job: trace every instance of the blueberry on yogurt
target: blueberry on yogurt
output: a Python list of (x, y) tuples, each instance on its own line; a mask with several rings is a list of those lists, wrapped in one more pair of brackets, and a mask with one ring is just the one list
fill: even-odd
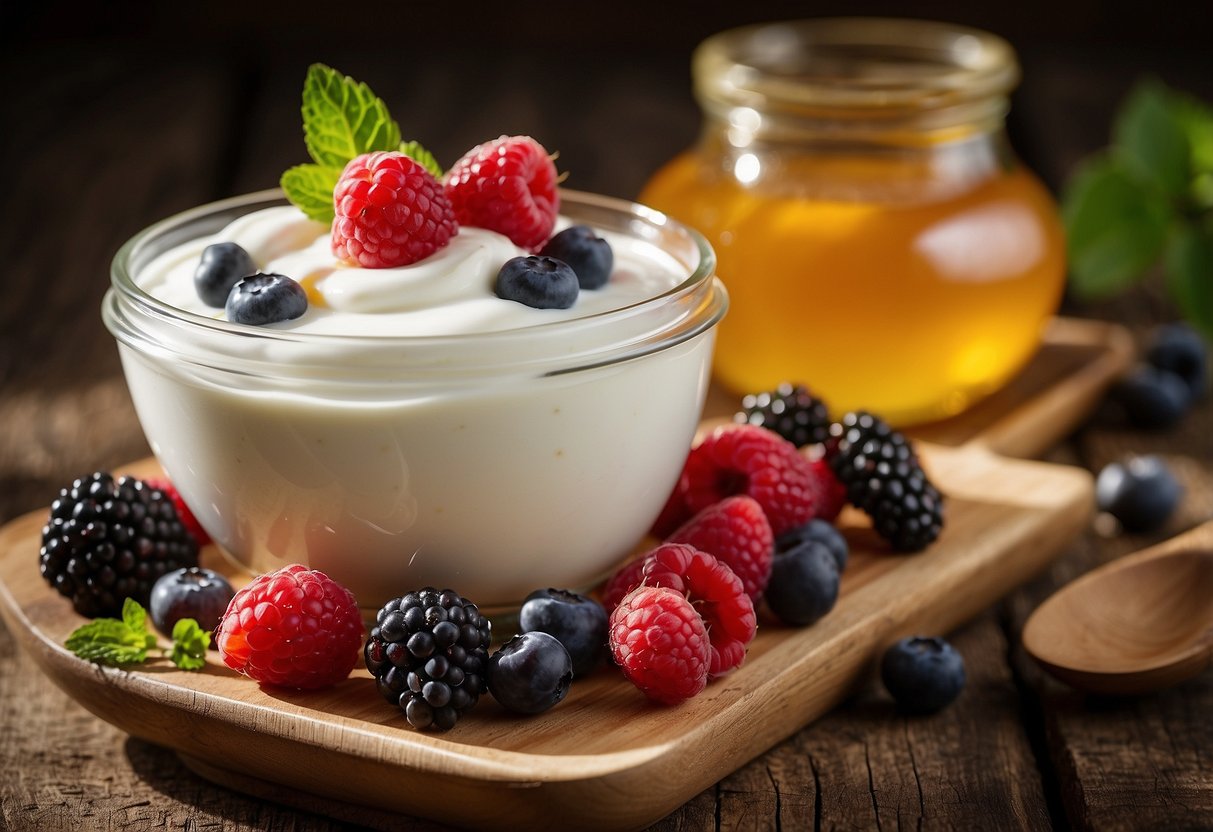
[(495, 292), (498, 297), (541, 309), (568, 309), (575, 303), (580, 289), (578, 278), (572, 267), (563, 261), (552, 257), (532, 255), (512, 258), (504, 263), (496, 277)]
[(298, 282), (281, 274), (258, 273), (241, 280), (233, 287), (227, 299), (225, 308), (228, 319), (236, 323), (255, 325), (265, 325), (295, 319), (304, 314), (309, 306), (306, 292)]
[(607, 283), (613, 266), (613, 254), (609, 243), (596, 235), (590, 227), (583, 225), (569, 226), (555, 235), (546, 243), (540, 254), (563, 261), (571, 267), (577, 276), (581, 289), (590, 290), (599, 289)]
[(207, 246), (203, 251), (199, 264), (194, 275), (194, 284), (198, 297), (207, 305), (218, 308), (224, 308), (232, 288), (242, 279), (256, 273), (257, 269), (251, 257), (245, 249), (233, 242), (222, 242)]

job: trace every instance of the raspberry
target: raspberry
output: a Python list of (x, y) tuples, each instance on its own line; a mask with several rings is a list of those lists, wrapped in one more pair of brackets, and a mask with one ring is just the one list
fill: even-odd
[(626, 677), (650, 698), (661, 703), (673, 705), (697, 695), (706, 687), (710, 649), (704, 621), (684, 596), (670, 589), (654, 587), (640, 587), (627, 595), (610, 616), (609, 644), (614, 658)]
[(847, 488), (835, 475), (827, 459), (822, 457), (809, 460), (809, 469), (816, 508), (813, 518), (834, 522), (847, 502)]
[(794, 445), (770, 431), (756, 426), (734, 424), (717, 428), (690, 452), (683, 471), (680, 487), (691, 510), (697, 512), (731, 495), (745, 494), (756, 500), (762, 507), (775, 535), (817, 516), (816, 491), (809, 461), (800, 454)]
[(712, 555), (725, 564), (739, 577), (746, 592), (753, 601), (759, 598), (767, 584), (771, 570), (774, 540), (770, 525), (760, 505), (751, 498), (743, 495), (728, 498), (705, 509), (671, 535), (666, 542), (687, 544)]
[(601, 592), (602, 603), (608, 613), (614, 610), (626, 595), (642, 584), (645, 557), (640, 557), (625, 564), (608, 580)]
[(174, 485), (166, 478), (149, 478), (144, 481), (151, 488), (160, 490), (173, 504), (177, 512), (178, 518), (190, 534), (197, 542), (200, 548), (210, 544), (212, 540), (183, 499)]
[(455, 214), (441, 185), (419, 164), (401, 153), (380, 151), (355, 157), (345, 167), (334, 191), (335, 217), (332, 228), (331, 246), (335, 256), (367, 268), (388, 268), (413, 264), (442, 248), (459, 232)]
[(474, 147), (451, 167), (444, 180), (446, 194), (460, 224), (490, 229), (509, 237), (516, 245), (534, 252), (538, 251), (552, 234), (560, 204), (556, 168), (546, 150), (532, 138), (525, 136), (503, 137)]
[(356, 663), (363, 645), (363, 628), (360, 614), (353, 595), (322, 572), (294, 564), (273, 573), (260, 576), (234, 596), (217, 630), (217, 645), (226, 665), (261, 683), (300, 689), (313, 689), (331, 686), (346, 678)]
[(743, 664), (746, 647), (756, 634), (756, 617), (753, 605), (740, 580), (729, 567), (711, 555), (685, 544), (663, 544), (648, 554), (644, 560), (643, 585), (667, 587), (683, 593), (703, 618), (710, 641), (709, 677), (717, 678)]

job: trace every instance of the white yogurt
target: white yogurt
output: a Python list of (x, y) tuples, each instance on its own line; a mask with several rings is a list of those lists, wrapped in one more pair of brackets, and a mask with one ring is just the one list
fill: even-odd
[[(167, 308), (141, 297), (117, 269), (104, 314), (117, 339), (132, 397), (152, 448), (207, 531), (238, 561), (259, 573), (296, 561), (324, 570), (351, 589), (365, 609), (425, 584), (452, 588), (486, 607), (514, 604), (538, 586), (584, 588), (609, 571), (649, 528), (679, 473), (705, 396), (715, 325), (728, 301), (708, 272), (689, 282), (701, 250), (683, 231), (680, 248), (621, 231), (636, 227), (658, 241), (669, 228), (654, 222), (639, 223), (626, 203), (615, 203), (615, 230), (598, 229), (615, 251), (615, 269), (606, 288), (583, 292), (569, 310), (537, 310), (494, 296), (493, 281), (502, 261), (521, 253), (504, 236), (464, 227), (449, 247), (420, 263), (399, 269), (363, 270), (339, 264), (328, 250), (328, 232), (289, 206), (252, 212), (217, 232), (168, 248), (155, 228), (141, 244), (161, 252), (143, 262), (132, 281)], [(193, 271), (206, 244), (232, 239), (248, 250), (259, 268), (302, 279), (314, 301), (304, 317), (268, 327), (234, 326), (193, 294)], [(116, 265), (140, 262), (139, 246), (120, 254)], [(601, 198), (584, 197), (601, 212)]]
[[(194, 290), (193, 276), (205, 246), (219, 242), (235, 242), (247, 251), (261, 271), (284, 274), (306, 284), (313, 302), (302, 318), (274, 325), (275, 329), (301, 333), (350, 335), (417, 336), (453, 335), (499, 331), (579, 318), (623, 307), (667, 292), (687, 277), (686, 268), (653, 244), (603, 231), (616, 259), (610, 281), (599, 290), (583, 290), (570, 309), (536, 309), (494, 295), (495, 277), (506, 260), (528, 254), (498, 232), (463, 226), (447, 246), (418, 263), (396, 268), (365, 269), (340, 261), (331, 253), (328, 229), (289, 205), (260, 210), (236, 220), (216, 234), (175, 247), (156, 258), (136, 276), (136, 282), (150, 294), (181, 310), (222, 320), (224, 311), (205, 305)], [(563, 217), (557, 228), (571, 224)]]

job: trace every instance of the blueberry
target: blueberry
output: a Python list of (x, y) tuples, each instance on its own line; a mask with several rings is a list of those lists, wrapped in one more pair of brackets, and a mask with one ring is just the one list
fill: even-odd
[(565, 309), (571, 307), (577, 299), (579, 288), (577, 276), (571, 267), (563, 261), (551, 257), (539, 256), (514, 257), (503, 264), (496, 278), (495, 293), (501, 298), (518, 302), (534, 308), (554, 308)]
[(565, 229), (552, 237), (543, 248), (539, 254), (560, 260), (568, 264), (576, 274), (581, 289), (594, 290), (601, 288), (609, 279), (613, 265), (613, 254), (608, 241), (599, 238), (589, 226), (577, 225)]
[(818, 620), (833, 608), (838, 597), (840, 581), (836, 558), (826, 544), (815, 540), (806, 540), (786, 551), (774, 555), (770, 579), (764, 594), (769, 609), (784, 623), (799, 626), (810, 624)]
[(572, 662), (568, 652), (556, 637), (540, 632), (528, 632), (513, 637), (489, 658), (487, 672), (487, 683), (489, 691), (500, 704), (509, 710), (525, 714), (541, 713), (563, 700), (568, 692), (573, 675)]
[(881, 677), (885, 687), (903, 710), (915, 713), (934, 713), (953, 702), (964, 688), (966, 677), (963, 658), (950, 644), (941, 638), (913, 637), (900, 640), (886, 651), (881, 662)]
[(209, 306), (223, 308), (232, 289), (240, 280), (256, 273), (257, 269), (250, 255), (236, 243), (230, 242), (211, 244), (205, 248), (194, 276), (195, 289), (200, 299)]
[(1130, 532), (1147, 532), (1161, 527), (1176, 509), (1183, 494), (1183, 489), (1165, 463), (1155, 455), (1130, 458), (1125, 464), (1116, 462), (1108, 464), (1099, 473), (1096, 484), (1096, 498), (1099, 509), (1109, 513), (1118, 519), (1124, 529)]
[(775, 553), (783, 553), (806, 541), (816, 541), (826, 546), (835, 558), (839, 573), (844, 570), (848, 560), (849, 548), (846, 540), (834, 525), (822, 519), (812, 519), (806, 524), (790, 529), (779, 536), (775, 542)]
[(194, 618), (204, 631), (213, 631), (225, 612), (234, 594), (233, 588), (225, 578), (212, 570), (198, 567), (190, 567), (169, 572), (159, 578), (152, 588), (149, 605), (153, 624), (160, 632), (171, 637), (173, 626), (182, 618)]
[(591, 672), (605, 654), (608, 634), (608, 617), (603, 605), (585, 596), (561, 589), (548, 588), (533, 591), (524, 601), (519, 614), (519, 627), (524, 632), (540, 631), (553, 636), (561, 642), (570, 655), (575, 678)]
[(308, 307), (306, 292), (299, 283), (284, 275), (258, 273), (241, 280), (234, 286), (226, 301), (226, 313), (229, 320), (236, 323), (255, 325), (264, 325), (298, 318), (305, 313)]
[(1112, 396), (1123, 408), (1129, 420), (1135, 427), (1147, 429), (1165, 429), (1173, 426), (1180, 421), (1190, 404), (1191, 394), (1187, 384), (1178, 376), (1168, 370), (1161, 370), (1149, 365), (1140, 365), (1113, 388)]
[(1204, 396), (1208, 383), (1208, 351), (1206, 343), (1198, 332), (1184, 324), (1171, 324), (1157, 329), (1146, 351), (1146, 361), (1158, 369), (1173, 373), (1182, 379), (1188, 387), (1193, 401)]

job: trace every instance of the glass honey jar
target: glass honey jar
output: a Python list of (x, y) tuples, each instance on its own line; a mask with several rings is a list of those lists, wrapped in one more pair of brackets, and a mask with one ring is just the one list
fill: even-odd
[(1014, 157), (1005, 134), (1008, 95), (1020, 77), (1015, 53), (1003, 39), (974, 29), (922, 21), (856, 18), (765, 24), (719, 33), (697, 47), (692, 72), (705, 123), (697, 145), (662, 168), (647, 184), (640, 200), (702, 231), (714, 246), (732, 299), (732, 311), (721, 324), (714, 368), (718, 379), (737, 393), (770, 389), (782, 381), (802, 382), (827, 400), (836, 413), (865, 407), (902, 426), (955, 414), (1006, 382), (1030, 358), (1060, 300), (1064, 278), (1064, 239), (1054, 202), (1039, 181)]

